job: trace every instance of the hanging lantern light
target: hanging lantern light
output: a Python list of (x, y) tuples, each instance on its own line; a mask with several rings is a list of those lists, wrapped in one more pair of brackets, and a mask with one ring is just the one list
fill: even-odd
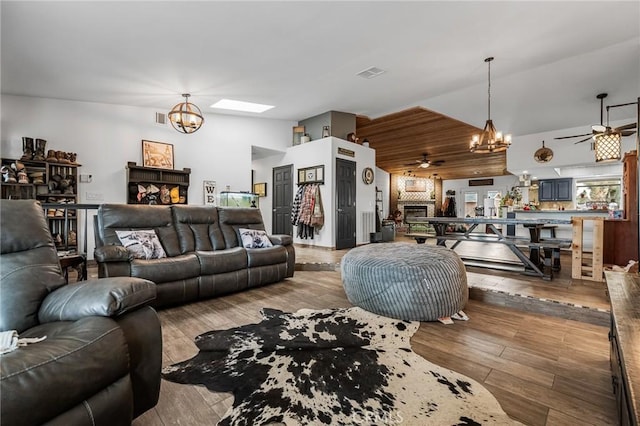
[(621, 135), (619, 132), (606, 130), (608, 131), (595, 136), (595, 161), (598, 162), (620, 160), (621, 158)]
[(181, 94), (185, 99), (185, 101), (174, 106), (168, 114), (168, 117), (173, 127), (180, 132), (187, 134), (194, 133), (202, 126), (204, 119), (200, 109), (194, 104), (187, 101), (191, 94)]

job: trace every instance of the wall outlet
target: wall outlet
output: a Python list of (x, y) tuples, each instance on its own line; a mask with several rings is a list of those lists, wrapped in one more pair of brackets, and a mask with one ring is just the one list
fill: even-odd
[(89, 201), (103, 201), (104, 197), (102, 193), (98, 193), (88, 192), (86, 194), (86, 200)]

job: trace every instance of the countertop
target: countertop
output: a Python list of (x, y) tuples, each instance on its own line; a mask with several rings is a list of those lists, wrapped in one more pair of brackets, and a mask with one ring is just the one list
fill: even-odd
[(596, 209), (574, 210), (559, 210), (555, 209), (537, 210), (528, 210), (518, 209), (513, 211), (517, 213), (560, 213), (583, 214), (589, 214), (600, 213), (598, 214), (608, 213), (608, 209)]
[(620, 347), (620, 355), (624, 362), (623, 373), (626, 377), (631, 407), (636, 419), (640, 412), (640, 352), (638, 348), (640, 344), (640, 276), (632, 273), (612, 272), (607, 271), (605, 275), (611, 304), (611, 309), (615, 321), (615, 325), (618, 336), (618, 343)]

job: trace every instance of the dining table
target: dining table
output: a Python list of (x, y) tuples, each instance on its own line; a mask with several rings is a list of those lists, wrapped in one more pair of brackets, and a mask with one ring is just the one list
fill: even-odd
[[(438, 245), (454, 249), (463, 242), (478, 242), (494, 244), (502, 244), (509, 248), (518, 259), (522, 266), (522, 273), (538, 276), (546, 280), (552, 280), (554, 270), (558, 271), (560, 267), (560, 249), (571, 247), (571, 240), (554, 238), (541, 238), (542, 229), (551, 225), (572, 224), (571, 220), (565, 219), (546, 219), (542, 218), (526, 219), (476, 216), (460, 218), (456, 217), (414, 217), (404, 219), (408, 226), (408, 231), (405, 236), (414, 238), (420, 244), (425, 243), (427, 239), (435, 238)], [(529, 232), (527, 237), (504, 234), (503, 230), (523, 226)], [(497, 263), (495, 259), (478, 262), (476, 258), (473, 265), (491, 267)], [(434, 228), (435, 234), (423, 231), (428, 224)], [(484, 233), (475, 230), (481, 225), (485, 225)], [(528, 253), (522, 251), (526, 246)]]

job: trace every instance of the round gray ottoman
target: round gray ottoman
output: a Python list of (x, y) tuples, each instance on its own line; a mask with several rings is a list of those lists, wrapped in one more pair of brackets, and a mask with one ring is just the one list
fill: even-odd
[(464, 265), (458, 255), (452, 250), (441, 246), (404, 243), (385, 243), (381, 244), (370, 244), (352, 249), (343, 256), (341, 263), (342, 282), (349, 301), (354, 305), (374, 313), (389, 317), (406, 320), (434, 321), (442, 317), (450, 316), (463, 309), (468, 299), (467, 277)]

